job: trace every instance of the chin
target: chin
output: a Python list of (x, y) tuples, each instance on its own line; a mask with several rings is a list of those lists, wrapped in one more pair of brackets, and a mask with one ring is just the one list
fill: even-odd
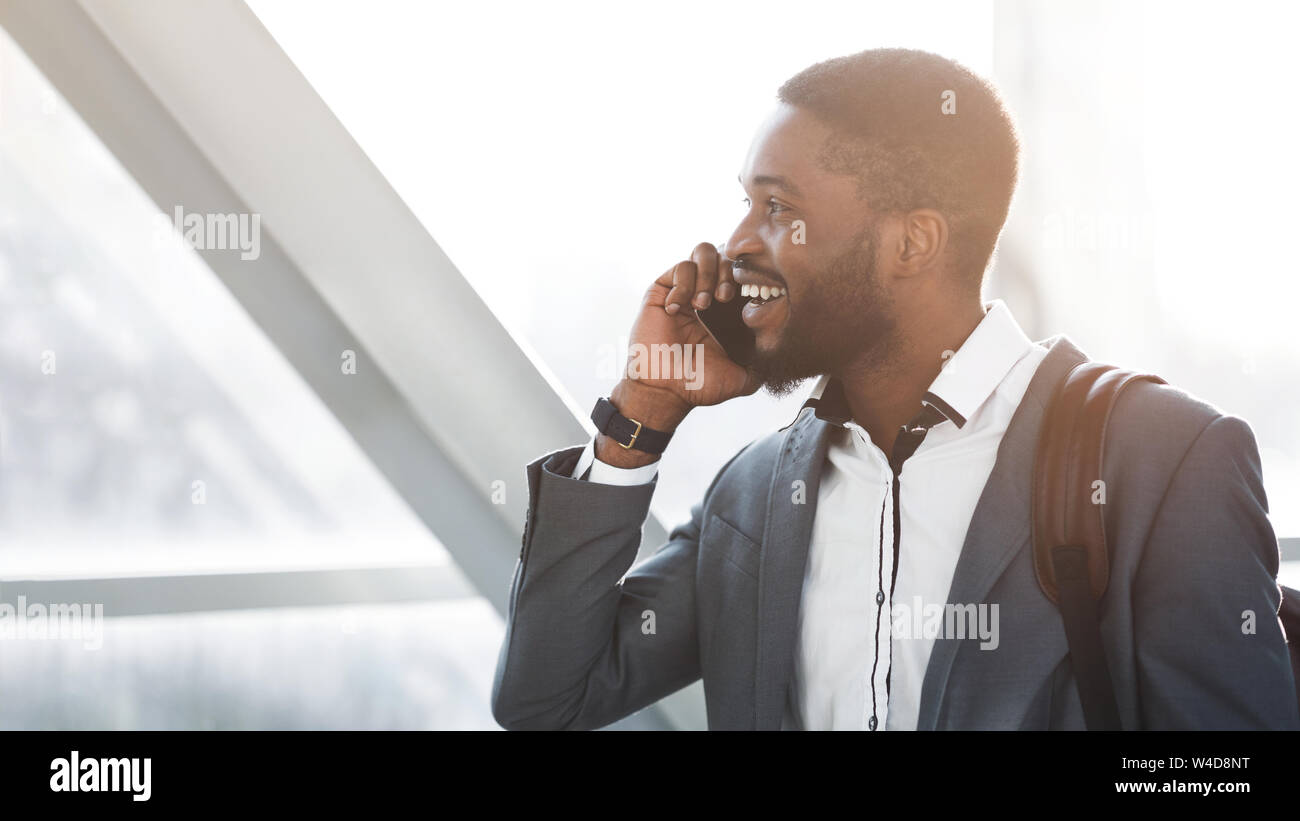
[(803, 384), (806, 378), (799, 378), (795, 379), (787, 379), (772, 381), (764, 381), (762, 388), (771, 396), (778, 399), (786, 397), (795, 391), (799, 386)]

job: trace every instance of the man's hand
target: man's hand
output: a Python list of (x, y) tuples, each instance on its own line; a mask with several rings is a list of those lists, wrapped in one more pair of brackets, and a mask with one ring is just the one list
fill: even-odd
[[(705, 309), (713, 298), (726, 303), (739, 297), (732, 273), (732, 263), (710, 243), (697, 244), (689, 259), (676, 264), (661, 276), (647, 290), (629, 338), (629, 358), (625, 376), (610, 395), (620, 413), (651, 428), (666, 431), (674, 430), (693, 407), (719, 404), (734, 397), (753, 394), (762, 384), (754, 372), (731, 361), (695, 315), (695, 308)], [(636, 467), (654, 462), (658, 456), (623, 448), (603, 434), (597, 440), (596, 458), (619, 467)]]

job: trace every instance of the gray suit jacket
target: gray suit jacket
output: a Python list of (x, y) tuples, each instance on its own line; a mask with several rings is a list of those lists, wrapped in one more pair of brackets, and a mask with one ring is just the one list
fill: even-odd
[[(631, 570), (655, 484), (621, 487), (570, 479), (580, 446), (549, 453), (528, 466), (530, 503), (492, 695), (496, 721), (510, 729), (579, 729), (603, 727), (703, 678), (709, 729), (779, 729), (790, 683), (802, 586), (819, 480), (832, 428), (807, 408), (791, 426), (753, 441), (721, 468), (702, 500), (656, 553)], [(1294, 679), (1279, 622), (1278, 543), (1269, 521), (1256, 442), (1247, 424), (1171, 386), (1140, 382), (1121, 396), (1109, 426), (1104, 472), (1111, 578), (1100, 605), (1104, 643), (1125, 729), (1300, 728)], [(981, 650), (979, 639), (936, 639), (922, 684), (919, 729), (1083, 729), (1084, 723), (1060, 614), (1038, 587), (1032, 563), (1030, 508), (1033, 453), (1046, 402), (1069, 368), (1088, 358), (1063, 335), (1038, 343), (1049, 348), (1009, 426), (970, 524), (951, 586), (949, 602), (999, 604), (1000, 640), (995, 649)], [(791, 504), (792, 482), (805, 480), (808, 504)]]

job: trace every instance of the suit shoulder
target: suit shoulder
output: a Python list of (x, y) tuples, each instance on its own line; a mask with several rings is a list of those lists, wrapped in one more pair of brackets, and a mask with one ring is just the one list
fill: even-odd
[(1199, 465), (1207, 459), (1222, 466), (1232, 463), (1258, 483), (1260, 471), (1258, 448), (1253, 430), (1245, 420), (1174, 385), (1143, 382), (1126, 389), (1117, 402), (1109, 422), (1106, 438), (1106, 460), (1118, 477), (1138, 478), (1159, 487), (1166, 486), (1194, 452), (1201, 452)]
[(1110, 439), (1130, 445), (1139, 452), (1148, 451), (1153, 447), (1180, 447), (1185, 450), (1215, 421), (1229, 416), (1223, 409), (1175, 385), (1149, 382), (1140, 382), (1126, 388), (1117, 401), (1108, 425)]

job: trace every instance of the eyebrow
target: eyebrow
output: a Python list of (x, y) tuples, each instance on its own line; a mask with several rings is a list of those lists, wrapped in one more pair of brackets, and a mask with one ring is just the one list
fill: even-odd
[[(782, 189), (795, 196), (802, 196), (802, 192), (792, 183), (786, 177), (771, 175), (759, 175), (753, 178), (753, 185), (770, 185)], [(744, 184), (739, 174), (737, 178), (743, 188)]]

